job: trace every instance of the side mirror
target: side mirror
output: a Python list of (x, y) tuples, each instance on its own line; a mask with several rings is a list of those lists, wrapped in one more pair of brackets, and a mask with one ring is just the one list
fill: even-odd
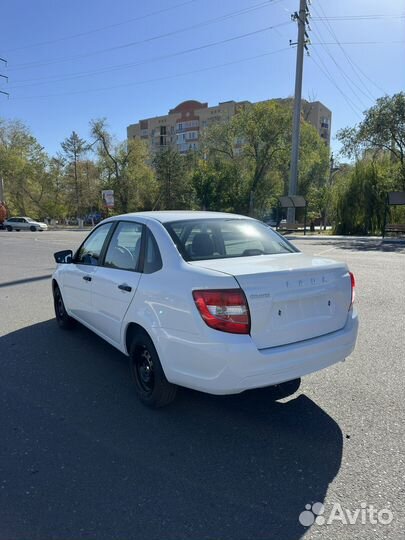
[(73, 254), (72, 250), (65, 250), (54, 253), (54, 258), (56, 263), (59, 264), (68, 264), (72, 262)]

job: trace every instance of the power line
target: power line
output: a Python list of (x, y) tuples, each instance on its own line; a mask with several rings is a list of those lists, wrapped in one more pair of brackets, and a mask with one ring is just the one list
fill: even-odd
[(357, 116), (361, 117), (361, 111), (356, 104), (340, 87), (336, 82), (333, 77), (321, 56), (319, 54), (314, 48), (310, 50), (318, 57), (320, 64), (315, 59), (311, 53), (310, 57), (313, 61), (335, 87), (345, 100), (348, 105)]
[[(351, 78), (350, 78), (331, 53), (326, 45), (327, 42), (320, 42), (321, 45), (333, 62), (344, 78), (350, 90), (364, 109), (367, 108), (362, 99), (357, 92), (359, 92), (369, 100), (374, 101), (375, 97), (371, 93), (367, 87), (365, 92), (365, 90)], [(322, 22), (327, 29), (330, 34), (336, 39), (336, 43), (342, 51), (346, 59), (349, 63), (351, 68), (354, 73), (359, 79), (361, 84), (364, 85), (363, 81), (355, 70), (353, 64), (353, 62), (349, 56), (346, 52), (329, 22), (328, 23)], [(323, 37), (319, 29), (319, 33), (321, 40)], [(314, 34), (317, 35), (315, 31), (314, 29)], [(316, 11), (315, 7), (314, 9), (315, 13)]]
[(405, 15), (360, 15), (338, 16), (329, 16), (323, 15), (325, 16), (312, 17), (311, 20), (316, 21), (330, 20), (337, 21), (347, 21), (368, 20), (391, 19), (404, 19)]
[(242, 63), (249, 61), (263, 58), (286, 51), (291, 51), (291, 47), (285, 47), (277, 50), (267, 52), (249, 57), (216, 65), (167, 76), (145, 80), (141, 80), (105, 87), (67, 92), (52, 94), (33, 96), (16, 96), (11, 99), (15, 100), (38, 99), (73, 95), (91, 93), (95, 92), (112, 90), (125, 87), (135, 86), (175, 79), (180, 77), (202, 73), (208, 71)]
[[(367, 84), (364, 81), (364, 74), (362, 79), (361, 75), (364, 73), (356, 63), (347, 52), (345, 48), (343, 47), (336, 34), (332, 26), (329, 21), (325, 19), (326, 22), (322, 22), (327, 28), (332, 36), (337, 42), (345, 57), (350, 65), (353, 72), (356, 76), (362, 85), (365, 90), (372, 99), (375, 99), (375, 97), (370, 91)], [(320, 10), (326, 19), (325, 11), (320, 3), (319, 5)], [(316, 12), (316, 9), (313, 10)], [(385, 91), (382, 92), (386, 93)]]
[(404, 44), (405, 42), (404, 40), (391, 40), (389, 41), (351, 41), (339, 42), (339, 43), (335, 41), (327, 41), (311, 42), (311, 45), (375, 45), (386, 44), (384, 45), (391, 44), (395, 45), (398, 44)]
[[(338, 70), (340, 72), (348, 87), (358, 101), (365, 110), (367, 106), (363, 101), (358, 92), (360, 92), (368, 99), (374, 100), (374, 97), (370, 98), (367, 94), (364, 93), (363, 89), (348, 76), (345, 71), (340, 65), (335, 58), (330, 52), (326, 45), (321, 44), (322, 48), (330, 58)], [(318, 37), (317, 32), (313, 29), (314, 35)]]
[(62, 82), (67, 80), (71, 80), (89, 76), (102, 74), (123, 69), (126, 69), (146, 64), (179, 56), (231, 42), (275, 29), (282, 26), (291, 24), (290, 20), (279, 24), (278, 24), (228, 38), (200, 46), (187, 49), (141, 61), (115, 65), (100, 69), (72, 74), (65, 77), (57, 78), (39, 78), (23, 80), (16, 82), (26, 82), (33, 81), (28, 84), (13, 86), (14, 89), (45, 84), (49, 82)]
[(235, 11), (191, 25), (179, 29), (164, 33), (140, 40), (128, 42), (118, 45), (86, 53), (69, 56), (61, 57), (46, 61), (32, 62), (13, 65), (10, 69), (17, 70), (41, 67), (89, 57), (139, 45), (152, 42), (164, 38), (174, 36), (192, 30), (204, 27), (217, 22), (222, 22), (237, 16), (248, 14), (273, 4), (282, 0), (268, 0), (246, 8)]
[[(349, 107), (351, 108), (355, 115), (361, 118), (361, 115), (357, 106), (347, 95), (339, 86), (333, 78), (333, 77), (325, 65), (321, 57), (316, 53), (320, 61), (320, 64), (311, 54), (310, 57), (313, 62), (318, 68), (338, 91), (342, 96), (345, 100)], [(315, 52), (317, 51), (312, 51)]]
[(41, 42), (31, 44), (8, 50), (8, 53), (29, 49), (52, 44), (63, 41), (69, 40), (103, 31), (120, 26), (145, 19), (175, 9), (191, 4), (198, 0), (187, 0), (183, 2), (136, 17), (132, 18), (116, 23), (115, 23), (84, 32), (74, 34)]

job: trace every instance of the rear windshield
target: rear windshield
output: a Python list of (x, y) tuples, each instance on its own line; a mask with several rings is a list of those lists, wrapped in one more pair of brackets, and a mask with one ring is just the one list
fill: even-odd
[(183, 258), (188, 261), (267, 255), (291, 253), (298, 251), (295, 247), (264, 223), (246, 219), (201, 219), (171, 222), (164, 224), (171, 236)]

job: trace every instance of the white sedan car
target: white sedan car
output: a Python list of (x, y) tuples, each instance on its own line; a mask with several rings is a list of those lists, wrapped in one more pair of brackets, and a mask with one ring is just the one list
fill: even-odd
[(18, 231), (23, 230), (29, 230), (33, 232), (38, 231), (43, 231), (48, 229), (48, 225), (45, 223), (36, 221), (28, 217), (13, 217), (6, 220), (2, 225), (10, 232), (14, 230)]
[(353, 305), (355, 280), (344, 263), (305, 255), (267, 225), (247, 217), (225, 213), (168, 211), (124, 214), (104, 220), (93, 230), (75, 253), (69, 250), (55, 253), (57, 265), (52, 281), (56, 318), (61, 328), (69, 328), (79, 321), (129, 357), (135, 389), (142, 402), (153, 407), (166, 406), (174, 397), (178, 385), (214, 394), (232, 394), (259, 387), (275, 386), (273, 397), (285, 397), (297, 390), (302, 376), (344, 360), (354, 350), (358, 329), (358, 317)]

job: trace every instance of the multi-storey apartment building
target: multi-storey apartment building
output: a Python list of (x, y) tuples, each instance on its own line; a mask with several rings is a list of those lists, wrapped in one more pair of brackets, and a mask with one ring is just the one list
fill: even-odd
[[(169, 146), (176, 147), (180, 153), (185, 153), (190, 150), (198, 148), (201, 131), (213, 123), (228, 120), (242, 108), (251, 103), (247, 101), (237, 102), (233, 101), (221, 102), (216, 106), (209, 107), (207, 103), (190, 100), (181, 103), (166, 115), (142, 120), (138, 123), (129, 125), (127, 129), (127, 139), (138, 138), (148, 142), (153, 153)], [(304, 118), (316, 128), (326, 144), (330, 145), (331, 111), (319, 101), (311, 102), (303, 100), (302, 107)], [(292, 99), (282, 100), (292, 103)]]

